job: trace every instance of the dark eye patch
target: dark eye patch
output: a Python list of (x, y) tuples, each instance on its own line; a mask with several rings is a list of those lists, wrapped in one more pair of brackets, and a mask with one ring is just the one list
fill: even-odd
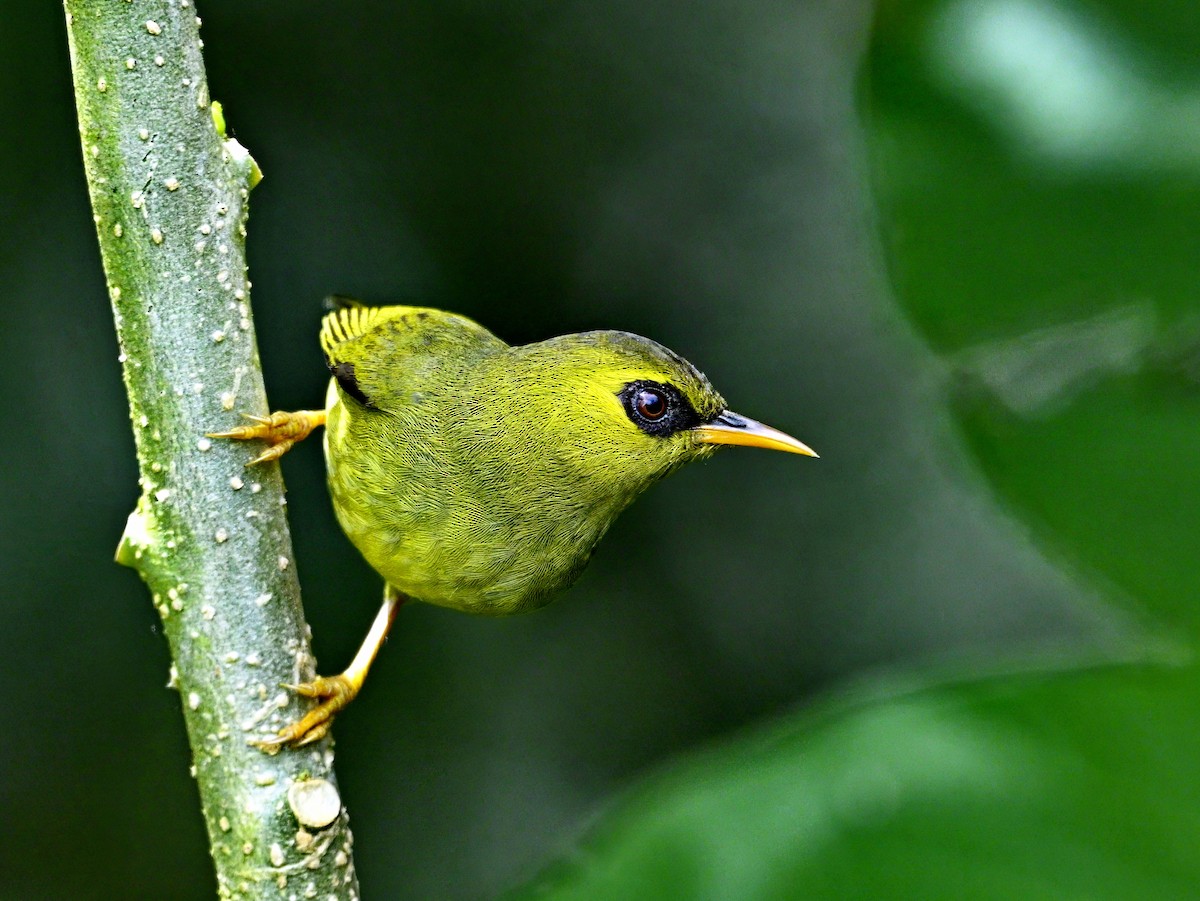
[(680, 431), (700, 425), (700, 418), (690, 403), (675, 386), (646, 380), (639, 380), (627, 384), (618, 395), (630, 420), (644, 432), (656, 437), (666, 437)]

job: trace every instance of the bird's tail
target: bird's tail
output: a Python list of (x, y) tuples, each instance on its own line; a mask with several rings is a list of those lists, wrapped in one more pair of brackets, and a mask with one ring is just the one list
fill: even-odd
[(332, 294), (325, 297), (323, 301), (323, 306), (326, 311), (333, 311), (368, 306), (365, 303), (357, 299), (344, 295)]

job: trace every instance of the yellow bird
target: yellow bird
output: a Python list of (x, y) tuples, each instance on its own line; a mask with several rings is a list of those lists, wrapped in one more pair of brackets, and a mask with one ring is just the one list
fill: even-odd
[(704, 375), (686, 360), (654, 341), (621, 331), (590, 331), (512, 347), (470, 319), (440, 310), (402, 306), (370, 307), (352, 304), (325, 316), (319, 339), (332, 375), (324, 410), (277, 413), (212, 437), (266, 440), (270, 446), (250, 463), (277, 459), (314, 428), (324, 424), (328, 482), (337, 518), (347, 536), (385, 581), (384, 603), (357, 655), (344, 673), (289, 687), (322, 703), (260, 746), (268, 750), (314, 742), (326, 734), (334, 717), (357, 693), (401, 603), (416, 600), (477, 614), (508, 615), (538, 609), (575, 581), (616, 516), (644, 490), (685, 463), (709, 456), (719, 445), (753, 446), (817, 456), (805, 443), (731, 411)]

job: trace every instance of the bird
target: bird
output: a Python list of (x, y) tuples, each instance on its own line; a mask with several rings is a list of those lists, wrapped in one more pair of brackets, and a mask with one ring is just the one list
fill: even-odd
[(270, 413), (210, 437), (265, 441), (267, 447), (246, 465), (260, 465), (277, 459), (322, 425), (327, 479), (335, 515), (346, 536), (385, 583), (383, 604), (352, 662), (341, 674), (285, 687), (320, 703), (270, 738), (253, 741), (266, 752), (306, 745), (325, 737), (338, 713), (358, 694), (401, 604), (413, 600), (490, 617), (517, 614), (541, 608), (575, 581), (613, 520), (642, 492), (686, 463), (705, 458), (726, 444), (758, 447), (817, 457), (807, 445), (783, 432), (731, 411), (706, 377), (687, 360), (655, 341), (622, 330), (585, 331), (513, 347), (464, 315), (416, 306), (368, 306), (347, 298), (332, 298), (335, 308), (322, 319), (319, 341), (331, 376), (323, 409)]

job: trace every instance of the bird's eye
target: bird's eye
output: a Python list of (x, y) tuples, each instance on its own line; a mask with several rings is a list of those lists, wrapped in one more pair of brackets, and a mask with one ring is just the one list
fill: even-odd
[(664, 438), (699, 424), (700, 420), (693, 407), (679, 389), (670, 384), (639, 380), (628, 383), (617, 395), (630, 421), (639, 429), (648, 435)]
[(668, 412), (668, 401), (663, 393), (654, 389), (644, 388), (638, 392), (635, 398), (635, 410), (642, 416), (651, 421), (656, 421), (660, 419)]

